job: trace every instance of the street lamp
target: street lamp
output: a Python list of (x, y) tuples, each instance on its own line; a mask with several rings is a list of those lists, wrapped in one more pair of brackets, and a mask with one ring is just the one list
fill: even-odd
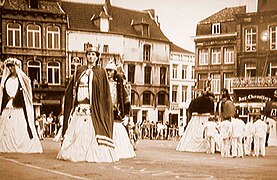
[(265, 30), (261, 32), (260, 37), (263, 42), (266, 42), (266, 56), (264, 68), (262, 74), (262, 76), (265, 76), (267, 71), (268, 64), (269, 48), (269, 43), (268, 45), (269, 39), (269, 31), (267, 30)]

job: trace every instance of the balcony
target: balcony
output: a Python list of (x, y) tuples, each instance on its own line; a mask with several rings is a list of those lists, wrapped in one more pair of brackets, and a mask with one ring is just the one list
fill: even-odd
[(255, 88), (260, 89), (268, 89), (277, 88), (277, 76), (268, 76), (264, 77), (240, 77), (232, 78), (232, 89), (251, 89)]

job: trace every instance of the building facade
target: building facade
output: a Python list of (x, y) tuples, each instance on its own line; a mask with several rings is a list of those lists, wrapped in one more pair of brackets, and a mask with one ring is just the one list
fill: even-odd
[(218, 12), (198, 23), (195, 40), (196, 50), (196, 67), (195, 67), (197, 82), (197, 89), (204, 89), (210, 80), (211, 84), (211, 90), (219, 99), (219, 93), (222, 88), (227, 88), (236, 104), (237, 108), (237, 113), (246, 121), (253, 117), (252, 115), (261, 114), (266, 103), (273, 97), (273, 93), (277, 88), (277, 81), (276, 77), (277, 73), (277, 55), (276, 42), (277, 2), (273, 0), (257, 0), (257, 12), (246, 12), (246, 6), (236, 7), (232, 7), (226, 8)]
[(103, 68), (111, 59), (115, 59), (117, 64), (122, 62), (127, 81), (131, 84), (131, 99), (132, 107), (131, 116), (134, 122), (141, 122), (145, 120), (154, 121), (168, 121), (169, 115), (169, 70), (170, 42), (161, 30), (154, 10), (136, 11), (112, 6), (109, 0), (106, 0), (104, 4), (79, 3), (62, 1), (62, 8), (68, 16), (67, 47), (67, 55), (68, 59), (67, 70), (69, 76), (74, 70), (74, 65), (73, 58), (78, 57), (81, 63), (85, 63), (85, 47), (97, 45), (101, 54), (102, 64)]
[(1, 62), (10, 57), (16, 58), (20, 60), (23, 71), (30, 77), (33, 88), (33, 99), (35, 107), (35, 116), (40, 115), (41, 112), (48, 114), (52, 111), (56, 115), (60, 114), (62, 97), (66, 80), (66, 39), (67, 19), (65, 14), (60, 5), (58, 0), (12, 0), (14, 1), (4, 0), (1, 5)]
[(277, 2), (273, 0), (259, 0), (257, 4), (257, 12), (242, 14), (237, 14), (237, 30), (238, 34), (237, 43), (237, 63), (238, 61), (237, 78), (233, 79), (232, 88), (234, 91), (239, 113), (244, 117), (248, 117), (248, 114), (258, 114), (262, 113), (264, 107), (267, 101), (268, 101), (273, 97), (273, 93), (277, 88), (277, 45), (276, 47), (277, 39)]
[(194, 96), (194, 92), (195, 82), (194, 75), (195, 57), (194, 53), (188, 51), (179, 47), (179, 46), (173, 44), (171, 45), (170, 64), (170, 113), (169, 124), (176, 125), (179, 127), (180, 136), (183, 132), (184, 128), (187, 124), (187, 110), (189, 106), (190, 102)]
[(196, 37), (194, 38), (196, 49), (196, 61), (195, 70), (197, 82), (197, 86), (196, 89), (200, 91), (206, 88), (210, 82), (210, 89), (215, 95), (218, 100), (222, 88), (227, 88), (232, 95), (233, 92), (231, 86), (231, 79), (237, 76), (237, 67), (238, 65), (236, 59), (237, 45), (236, 47), (237, 39), (237, 23), (235, 15), (247, 12), (245, 5), (240, 7), (236, 7), (226, 8), (201, 21), (197, 25)]

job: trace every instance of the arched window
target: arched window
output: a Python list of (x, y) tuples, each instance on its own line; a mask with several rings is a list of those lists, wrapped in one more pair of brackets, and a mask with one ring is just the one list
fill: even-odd
[(145, 44), (143, 47), (143, 59), (144, 61), (148, 61), (152, 60), (150, 59), (151, 55), (150, 52), (151, 54), (151, 46), (149, 44)]
[(40, 83), (41, 81), (41, 62), (36, 60), (31, 60), (27, 62), (28, 70), (28, 76), (30, 77), (32, 84), (35, 82)]
[(7, 46), (17, 47), (21, 47), (21, 25), (17, 23), (8, 23), (7, 26)]
[(51, 26), (47, 27), (47, 48), (50, 49), (60, 49), (60, 31), (59, 27), (55, 26)]
[(60, 83), (60, 63), (58, 62), (49, 62), (47, 65), (47, 80), (48, 84), (53, 85), (59, 85)]
[(32, 24), (27, 26), (27, 47), (34, 48), (40, 48), (41, 46), (41, 29), (39, 25), (36, 25)]

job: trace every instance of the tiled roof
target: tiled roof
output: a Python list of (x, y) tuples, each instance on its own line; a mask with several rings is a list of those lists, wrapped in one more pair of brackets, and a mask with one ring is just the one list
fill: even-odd
[[(145, 24), (149, 24), (150, 34), (150, 39), (154, 39), (158, 40), (167, 41), (169, 42), (168, 38), (164, 35), (159, 26), (154, 20), (150, 18), (148, 12), (132, 10), (122, 8), (113, 6), (109, 6), (109, 10), (108, 11), (112, 18), (110, 21), (110, 28), (109, 32), (112, 33), (125, 35), (141, 37), (135, 29), (131, 26), (131, 22), (142, 22), (142, 18)], [(62, 1), (62, 7), (65, 12), (68, 16), (69, 22), (69, 29), (84, 31), (93, 31), (100, 32), (99, 28), (97, 28), (91, 20), (93, 15), (98, 16), (103, 11), (104, 13), (103, 4), (81, 3), (65, 1)]]
[(277, 0), (267, 0), (265, 4), (260, 7), (259, 12), (264, 12), (273, 11), (277, 11)]
[(203, 24), (218, 23), (223, 22), (230, 21), (234, 20), (236, 14), (241, 14), (246, 13), (246, 6), (239, 6), (237, 7), (227, 7), (214, 14), (203, 20), (198, 23), (199, 24)]
[(176, 52), (188, 54), (194, 54), (194, 53), (184, 49), (172, 43), (171, 46), (171, 50), (172, 52)]
[(29, 8), (28, 1), (26, 0), (5, 0), (5, 2), (3, 6), (4, 9), (19, 10), (24, 11), (37, 12), (41, 12), (55, 14), (65, 14), (59, 5), (58, 0), (41, 0), (39, 1), (39, 5), (38, 9), (33, 8)]

